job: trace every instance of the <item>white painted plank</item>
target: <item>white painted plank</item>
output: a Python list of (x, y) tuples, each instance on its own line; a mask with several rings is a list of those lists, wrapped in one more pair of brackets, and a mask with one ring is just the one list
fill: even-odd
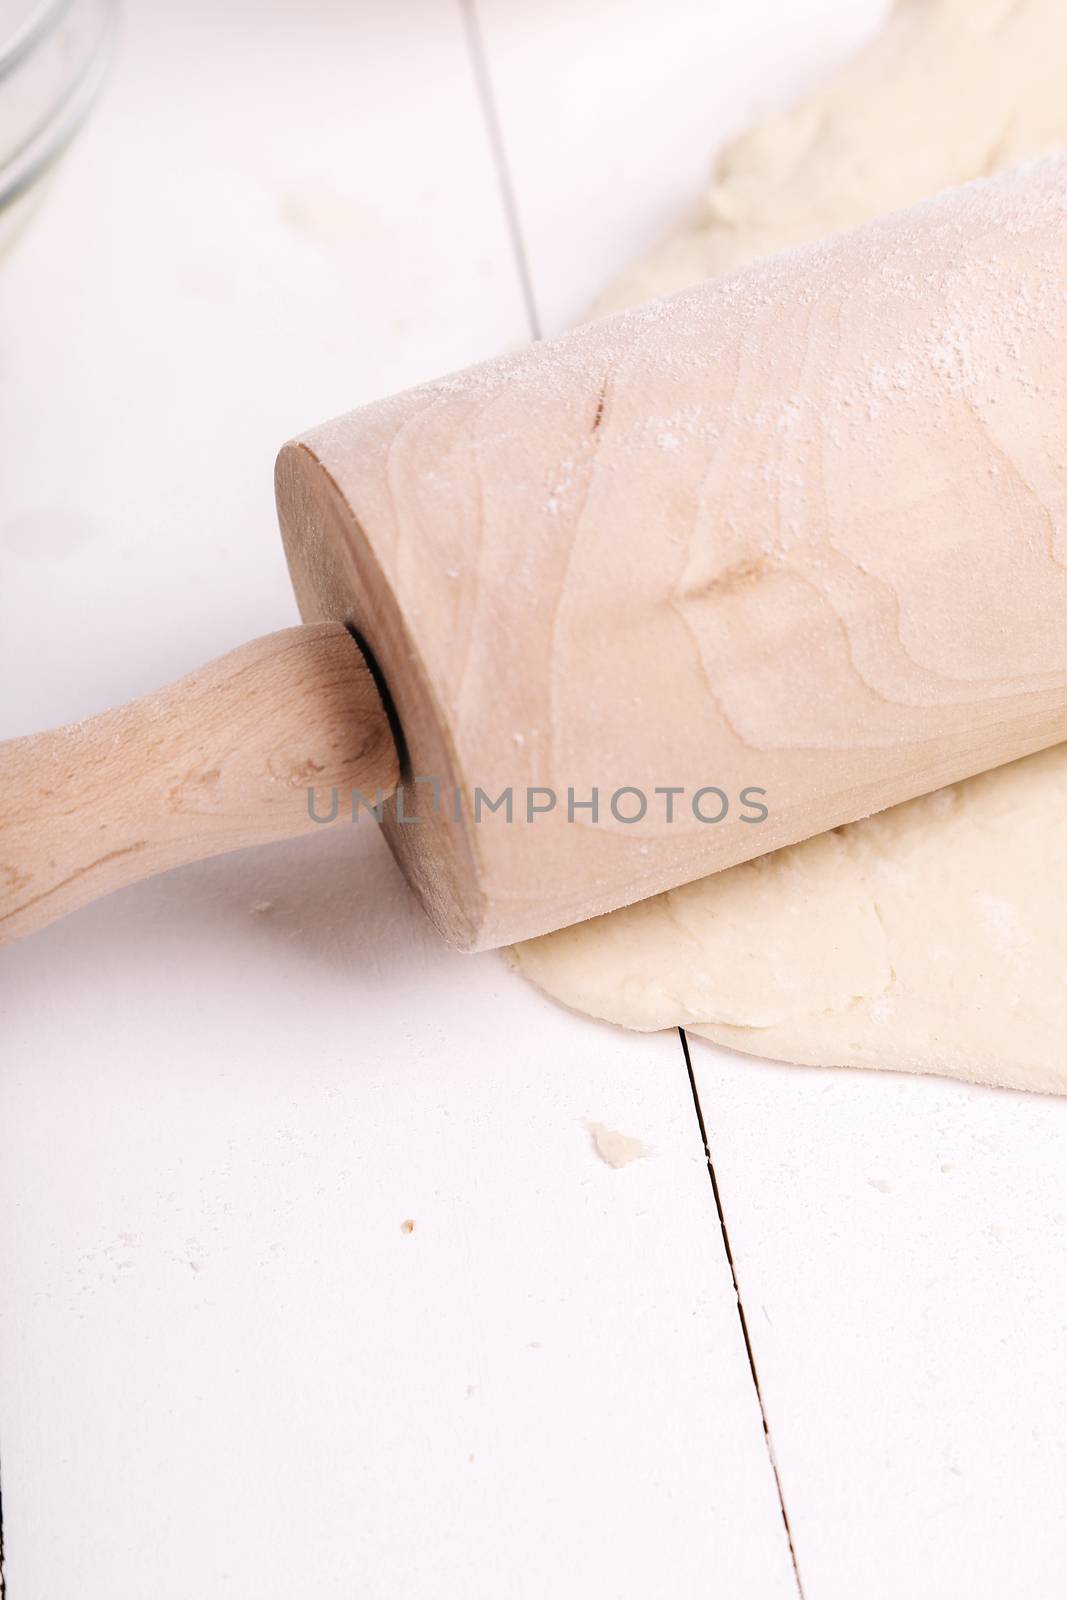
[(833, 70), (873, 33), (890, 6), (883, 0), (674, 0), (540, 0), (536, 7), (507, 0), (473, 0), (494, 84), (502, 135), (537, 306), (545, 332), (558, 332), (582, 316), (601, 291), (689, 209), (709, 176), (712, 152), (724, 139), (793, 100)]
[[(566, 1016), (519, 983), (498, 959), (445, 955), (408, 900), (379, 838), (367, 832), (195, 867), (86, 911), (6, 955), (0, 1247), (0, 1357), (9, 1579), (13, 1595), (286, 1595), (455, 1596), (648, 1595), (669, 1576), (672, 1595), (792, 1596), (795, 1591), (691, 1106), (681, 1092), (677, 1040), (618, 1036)], [(594, 1154), (589, 1119), (642, 1138), (654, 1154), (616, 1172)], [(359, 929), (381, 923), (372, 948)]]
[[(378, 838), (365, 830), (177, 872), (92, 908), (0, 957), (0, 1421), (9, 1593), (20, 1600), (198, 1596), (537, 1597), (558, 1594), (792, 1597), (792, 1572), (676, 1043), (599, 1031), (544, 1004), (494, 959), (443, 953), (410, 902)], [(289, 432), (366, 397), (521, 340), (524, 314), (457, 11), (431, 2), (287, 6), (185, 4), (132, 6), (111, 96), (2, 275), (0, 735), (76, 716), (157, 683), (246, 636), (294, 620), (270, 503), (272, 450)], [(616, 1173), (592, 1152), (588, 1118), (646, 1139), (654, 1155)]]
[(942, 1600), (946, 1596), (1001, 1600), (1005, 1593), (1050, 1600), (1067, 1589), (1067, 1261), (1062, 1244), (1067, 1207), (1067, 1102), (921, 1078), (776, 1066), (734, 1056), (694, 1038), (690, 1047), (807, 1600)]

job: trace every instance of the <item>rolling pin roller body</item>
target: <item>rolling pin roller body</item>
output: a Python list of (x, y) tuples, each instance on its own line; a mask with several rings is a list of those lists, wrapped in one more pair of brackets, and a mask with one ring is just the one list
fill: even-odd
[[(537, 934), (718, 870), (1067, 738), (1067, 156), (957, 190), (868, 226), (369, 407), (317, 429), (281, 452), (277, 504), (302, 615), (352, 619), (372, 647), (393, 699), (413, 770), (491, 794), (543, 784), (560, 796), (556, 809), (527, 827), (498, 812), (460, 826), (443, 813), (414, 828), (385, 824), (396, 853), (447, 938), (470, 949)], [(651, 799), (641, 824), (620, 823), (607, 810), (607, 797), (630, 785)], [(686, 799), (713, 784), (736, 802), (720, 823), (701, 822)], [(750, 826), (735, 800), (750, 785), (766, 790), (767, 820)], [(602, 798), (599, 824), (583, 809), (569, 822), (564, 795), (587, 801), (594, 786)], [(655, 789), (682, 787), (672, 823)]]
[[(1067, 738), (1067, 156), (951, 192), (908, 212), (373, 405), (317, 429), (282, 449), (277, 468), (278, 513), (304, 622), (351, 624), (366, 641), (388, 696), (405, 780), (405, 814), (385, 819), (392, 848), (444, 935), (465, 950), (505, 943), (605, 911), (864, 815)], [(322, 703), (329, 750), (315, 784), (371, 789), (397, 769), (384, 712), (373, 694), (354, 709)], [(111, 831), (114, 850), (151, 831), (143, 816), (166, 787), (140, 786), (142, 812)], [(0, 873), (21, 875), (9, 828), (0, 827)], [(26, 766), (28, 740), (0, 748), (0, 773)], [(691, 801), (712, 789), (729, 800), (719, 822)], [(767, 815), (756, 827), (737, 798), (761, 790)], [(255, 735), (270, 749), (292, 732), (265, 719)], [(473, 814), (474, 791), (494, 801), (510, 791), (514, 806)], [(555, 799), (527, 822), (530, 791)], [(288, 831), (308, 826), (301, 793)], [(247, 793), (249, 828), (260, 800)]]

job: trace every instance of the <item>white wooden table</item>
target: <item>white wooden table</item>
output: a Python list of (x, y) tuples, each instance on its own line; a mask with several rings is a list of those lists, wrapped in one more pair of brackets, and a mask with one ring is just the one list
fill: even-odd
[[(365, 827), (183, 870), (88, 909), (0, 957), (0, 1449), (8, 1600), (222, 1599), (510, 1600), (560, 1596), (842, 1600), (1049, 1599), (1067, 1594), (1066, 1104), (924, 1080), (772, 1067), (693, 1043), (693, 1069), (717, 1184), (710, 1183), (692, 1085), (678, 1036), (631, 1037), (561, 1012), (493, 957), (461, 958), (439, 948), (375, 834)], [(246, 638), (296, 620), (273, 521), (271, 458), (285, 436), (362, 400), (563, 327), (690, 199), (716, 140), (805, 87), (877, 25), (883, 0), (274, 0), (132, 0), (110, 91), (26, 235), (0, 266), (0, 737), (70, 720), (154, 686)], [(641, 1138), (654, 1153), (619, 1171), (597, 1159), (590, 1120)]]

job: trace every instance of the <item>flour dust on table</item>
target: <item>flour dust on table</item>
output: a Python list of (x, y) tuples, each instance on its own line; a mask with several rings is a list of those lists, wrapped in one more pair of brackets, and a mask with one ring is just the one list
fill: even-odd
[[(934, 1073), (1000, 1086), (1067, 1094), (1067, 745), (1061, 745), (636, 905), (517, 946), (513, 953), (522, 973), (568, 1006), (637, 1030), (679, 1026), (736, 1049), (783, 1061)], [(615, 310), (739, 267), (766, 254), (840, 230), (1067, 143), (1067, 100), (1062, 91), (1062, 63), (1067, 53), (1067, 7), (1059, 0), (900, 0), (884, 34), (819, 94), (734, 142), (719, 158), (710, 191), (682, 228), (621, 279), (596, 309)]]

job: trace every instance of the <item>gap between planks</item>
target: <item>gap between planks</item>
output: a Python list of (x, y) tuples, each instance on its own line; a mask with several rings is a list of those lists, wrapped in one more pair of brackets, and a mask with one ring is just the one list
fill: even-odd
[(728, 1232), (718, 1182), (710, 1149), (705, 1120), (694, 1073), (686, 1033), (680, 1026), (678, 1033), (708, 1170), (711, 1188), (726, 1258), (730, 1271), (738, 1317), (761, 1419), (767, 1453), (774, 1480), (781, 1515), (789, 1550), (799, 1600), (804, 1600), (804, 1591), (778, 1465), (769, 1424)]
[[(541, 325), (511, 172), (495, 97), (486, 50), (478, 18), (476, 0), (457, 0), (500, 192), (531, 339), (541, 339)], [(684, 1029), (678, 1029), (688, 1081), (703, 1147), (726, 1260), (729, 1267), (741, 1332), (759, 1409), (769, 1463), (772, 1472), (799, 1600), (804, 1600), (804, 1591), (772, 1438), (730, 1242), (700, 1099)]]
[(2, 1476), (0, 1476), (0, 1600), (4, 1600), (6, 1593), (4, 1546), (3, 1495), (2, 1490)]
[(541, 321), (533, 289), (531, 273), (520, 222), (517, 203), (492, 84), (488, 60), (476, 8), (476, 0), (457, 0), (500, 192), (531, 339), (536, 342), (541, 339)]

